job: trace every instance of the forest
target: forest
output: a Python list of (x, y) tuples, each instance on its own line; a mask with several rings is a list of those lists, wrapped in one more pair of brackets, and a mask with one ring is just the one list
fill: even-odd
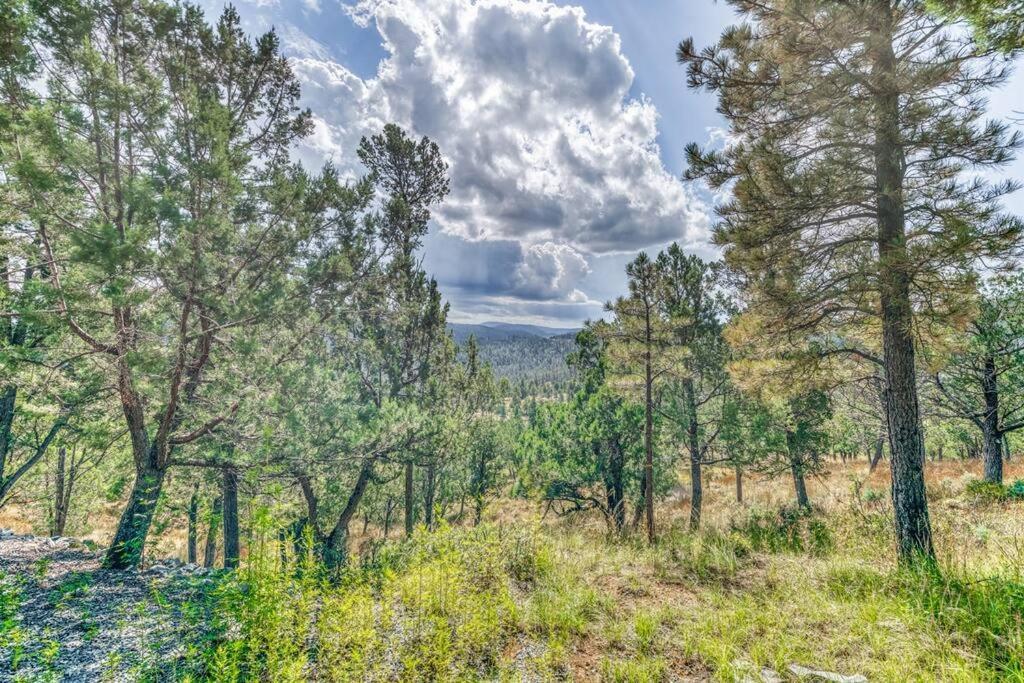
[(1004, 206), (1021, 182), (1007, 170), (1024, 143), (1018, 119), (990, 119), (987, 98), (1005, 86), (1024, 45), (1024, 4), (1014, 0), (728, 0), (735, 22), (708, 46), (680, 32), (674, 67), (681, 86), (714, 102), (728, 129), (724, 143), (687, 145), (685, 185), (714, 194), (714, 260), (696, 255), (683, 239), (629, 256), (624, 289), (577, 332), (453, 323), (446, 293), (424, 265), (425, 240), (451, 192), (451, 163), (439, 143), (397, 123), (383, 123), (353, 149), (363, 174), (297, 161), (295, 146), (314, 135), (316, 119), (277, 32), (248, 34), (235, 7), (216, 12), (168, 0), (0, 0), (0, 681), (1024, 681), (1024, 222)]

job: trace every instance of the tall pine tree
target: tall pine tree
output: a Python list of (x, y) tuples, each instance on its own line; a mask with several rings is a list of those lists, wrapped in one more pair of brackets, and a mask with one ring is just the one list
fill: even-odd
[[(1021, 141), (1003, 123), (983, 121), (986, 91), (1006, 79), (1006, 64), (980, 51), (968, 35), (927, 11), (924, 1), (872, 0), (838, 3), (815, 0), (730, 0), (745, 21), (726, 30), (718, 44), (698, 52), (690, 39), (681, 44), (677, 55), (689, 70), (689, 85), (716, 93), (733, 140), (724, 151), (704, 151), (690, 145), (688, 177), (732, 188), (732, 198), (720, 206), (716, 236), (730, 268), (740, 277), (750, 327), (766, 346), (786, 347), (794, 336), (813, 340), (823, 354), (852, 353), (878, 361), (884, 369), (886, 418), (891, 449), (892, 489), (899, 555), (903, 560), (934, 555), (923, 477), (924, 447), (917, 384), (916, 342), (932, 321), (966, 320), (975, 283), (974, 268), (983, 257), (997, 262), (1019, 250), (1022, 224), (1000, 213), (998, 198), (1015, 187), (1010, 183), (992, 185), (969, 172), (1004, 165)], [(844, 344), (845, 332), (869, 328), (881, 339), (881, 357)]]

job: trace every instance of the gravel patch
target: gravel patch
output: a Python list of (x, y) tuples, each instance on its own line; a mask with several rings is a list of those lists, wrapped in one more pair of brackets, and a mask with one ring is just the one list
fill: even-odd
[(215, 582), (203, 569), (171, 560), (163, 561), (143, 571), (114, 572), (100, 568), (102, 553), (93, 552), (75, 539), (22, 536), (0, 529), (0, 583), (6, 597), (1, 603), (13, 609), (13, 615), (0, 615), (0, 683), (19, 681), (134, 681), (144, 677), (164, 680), (187, 661), (187, 643), (194, 642), (209, 627), (203, 611), (205, 595)]

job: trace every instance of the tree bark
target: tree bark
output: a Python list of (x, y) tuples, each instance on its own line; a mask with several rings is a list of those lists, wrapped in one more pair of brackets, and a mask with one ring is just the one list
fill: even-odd
[(631, 526), (632, 529), (638, 529), (640, 522), (643, 517), (646, 507), (647, 475), (645, 469), (641, 478), (640, 497), (634, 510), (634, 514)]
[(652, 341), (652, 334), (650, 316), (649, 311), (645, 328), (646, 343), (645, 362), (645, 428), (644, 435), (645, 457), (644, 479), (645, 489), (644, 500), (646, 515), (646, 529), (648, 542), (654, 544), (655, 538), (653, 468), (653, 374), (651, 345)]
[(802, 466), (795, 459), (791, 459), (791, 471), (794, 483), (795, 493), (798, 506), (805, 509), (809, 509), (810, 505), (809, 498), (807, 493), (804, 475)]
[(426, 467), (424, 505), (424, 521), (427, 528), (433, 531), (434, 525), (434, 504), (436, 477), (436, 463), (432, 462)]
[(213, 568), (215, 564), (217, 548), (217, 537), (222, 515), (222, 498), (219, 493), (215, 498), (211, 506), (210, 517), (204, 550), (204, 555), (203, 566), (206, 568)]
[(405, 464), (405, 508), (404, 512), (405, 516), (405, 532), (407, 537), (412, 535), (415, 523), (414, 508), (414, 464), (410, 461)]
[(224, 537), (224, 568), (229, 569), (238, 568), (240, 556), (238, 502), (238, 471), (231, 467), (225, 467), (223, 471), (223, 515)]
[(874, 452), (869, 462), (869, 474), (873, 473), (882, 459), (884, 452), (884, 435), (880, 435), (876, 440), (874, 447)]
[(155, 449), (151, 448), (145, 460), (136, 467), (136, 473), (128, 503), (121, 517), (112, 543), (104, 559), (104, 568), (121, 570), (137, 567), (141, 562), (145, 543), (154, 514), (166, 472), (166, 468), (155, 466)]
[(344, 508), (340, 514), (336, 524), (327, 538), (324, 549), (324, 561), (326, 566), (332, 570), (343, 566), (347, 563), (347, 546), (349, 535), (349, 525), (357, 510), (372, 474), (372, 460), (367, 460), (362, 467)]
[(703, 491), (702, 488), (702, 456), (700, 450), (695, 389), (692, 379), (687, 379), (683, 381), (687, 415), (687, 436), (690, 465), (691, 493), (691, 504), (689, 524), (690, 531), (694, 531), (699, 528), (701, 519)]
[(796, 435), (792, 432), (788, 430), (786, 434), (787, 440), (787, 445), (790, 469), (794, 485), (796, 500), (799, 507), (805, 509), (809, 509), (810, 505), (804, 477), (803, 459), (803, 454), (798, 452), (796, 446)]
[(187, 562), (194, 565), (197, 561), (197, 523), (199, 499), (199, 485), (195, 482), (189, 502), (187, 513)]
[(985, 358), (982, 376), (982, 386), (985, 404), (985, 413), (982, 419), (984, 446), (984, 480), (993, 483), (1002, 484), (1003, 478), (1002, 446), (1003, 436), (999, 423), (999, 398), (997, 380), (997, 372), (994, 358), (990, 354)]
[(63, 536), (67, 517), (67, 510), (65, 498), (65, 489), (67, 485), (67, 457), (66, 448), (61, 446), (58, 450), (54, 487), (54, 506), (52, 536)]
[(391, 523), (391, 519), (394, 509), (396, 506), (395, 502), (389, 497), (386, 502), (384, 519), (383, 522), (383, 536), (386, 540), (389, 534)]
[(743, 471), (739, 467), (735, 468), (736, 488), (736, 499), (737, 503), (743, 503)]
[(7, 385), (0, 396), (0, 483), (5, 482), (6, 465), (12, 442), (12, 432), (17, 390), (15, 386)]
[(905, 158), (901, 142), (899, 90), (893, 46), (894, 16), (890, 0), (877, 0), (870, 47), (875, 85), (876, 124), (874, 149), (878, 235), (880, 300), (886, 388), (886, 414), (891, 456), (892, 494), (898, 552), (901, 561), (908, 562), (921, 557), (932, 559), (934, 555), (924, 480), (924, 445), (918, 397), (910, 288), (912, 267), (908, 256), (903, 193)]
[(617, 442), (609, 444), (610, 452), (608, 472), (608, 479), (606, 487), (608, 509), (614, 525), (616, 532), (621, 533), (625, 524), (625, 508), (623, 475), (624, 469), (624, 455), (623, 450)]

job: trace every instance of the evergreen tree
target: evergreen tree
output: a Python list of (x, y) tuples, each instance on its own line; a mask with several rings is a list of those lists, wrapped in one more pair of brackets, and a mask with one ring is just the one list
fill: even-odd
[(962, 348), (952, 354), (932, 377), (936, 390), (932, 394), (940, 409), (941, 417), (967, 420), (979, 429), (982, 435), (985, 480), (995, 483), (1003, 483), (1003, 447), (1007, 435), (1024, 427), (1024, 277), (1018, 276), (991, 283), (983, 293), (978, 317), (972, 322)]
[(645, 455), (643, 491), (647, 538), (652, 544), (655, 538), (654, 501), (655, 479), (655, 418), (665, 385), (680, 368), (681, 348), (666, 314), (664, 276), (658, 265), (642, 252), (626, 267), (629, 295), (609, 303), (605, 308), (615, 316), (613, 324), (603, 328), (610, 342), (608, 349), (610, 367), (617, 378), (617, 386), (631, 395), (639, 393), (644, 409), (644, 443)]
[[(50, 125), (36, 135), (45, 155), (38, 164), (20, 164), (18, 178), (39, 218), (39, 234), (57, 306), (66, 327), (100, 359), (118, 397), (132, 446), (136, 478), (105, 563), (113, 569), (138, 565), (173, 450), (203, 438), (233, 417), (257, 378), (234, 375), (230, 364), (216, 362), (247, 341), (247, 331), (280, 315), (284, 284), (307, 225), (297, 214), (304, 182), (288, 160), (290, 144), (310, 131), (310, 113), (297, 109), (298, 86), (272, 32), (252, 41), (241, 32), (237, 12), (228, 8), (215, 27), (207, 25), (200, 10), (154, 2), (72, 2), (40, 6)], [(226, 384), (238, 389), (231, 398), (215, 391)]]
[(1020, 0), (930, 0), (929, 5), (937, 12), (952, 19), (965, 19), (974, 30), (980, 43), (1007, 52), (1013, 52), (1024, 48), (1024, 2)]
[(718, 263), (708, 263), (693, 255), (686, 255), (677, 244), (672, 244), (667, 251), (660, 253), (656, 262), (664, 282), (663, 296), (665, 310), (677, 344), (686, 349), (679, 378), (672, 382), (662, 413), (682, 429), (690, 463), (691, 495), (690, 529), (699, 528), (702, 508), (702, 466), (721, 429), (721, 400), (728, 389), (728, 376), (726, 369), (729, 351), (722, 333), (723, 324), (730, 311), (729, 302), (723, 294), (722, 269)]
[[(990, 184), (968, 173), (972, 168), (999, 168), (1021, 142), (1003, 123), (983, 122), (985, 91), (1005, 80), (1006, 68), (998, 59), (978, 52), (970, 37), (926, 11), (925, 3), (883, 0), (837, 3), (806, 0), (730, 1), (746, 21), (725, 31), (718, 45), (697, 52), (689, 39), (680, 45), (678, 58), (689, 67), (689, 85), (717, 93), (734, 141), (722, 153), (689, 147), (689, 178), (704, 178), (714, 187), (732, 186), (732, 198), (720, 206), (716, 239), (725, 249), (726, 264), (738, 275), (745, 300), (747, 335), (784, 351), (793, 337), (812, 340), (822, 356), (849, 353), (881, 363), (884, 371), (886, 419), (891, 450), (892, 488), (899, 555), (904, 560), (933, 554), (923, 474), (924, 444), (918, 398), (915, 340), (927, 335), (931, 323), (962, 324), (969, 318), (975, 266), (984, 257), (996, 264), (1019, 250), (1022, 224), (1000, 213), (998, 197), (1016, 188), (1013, 183)], [(846, 339), (880, 337), (880, 355), (844, 343)]]

